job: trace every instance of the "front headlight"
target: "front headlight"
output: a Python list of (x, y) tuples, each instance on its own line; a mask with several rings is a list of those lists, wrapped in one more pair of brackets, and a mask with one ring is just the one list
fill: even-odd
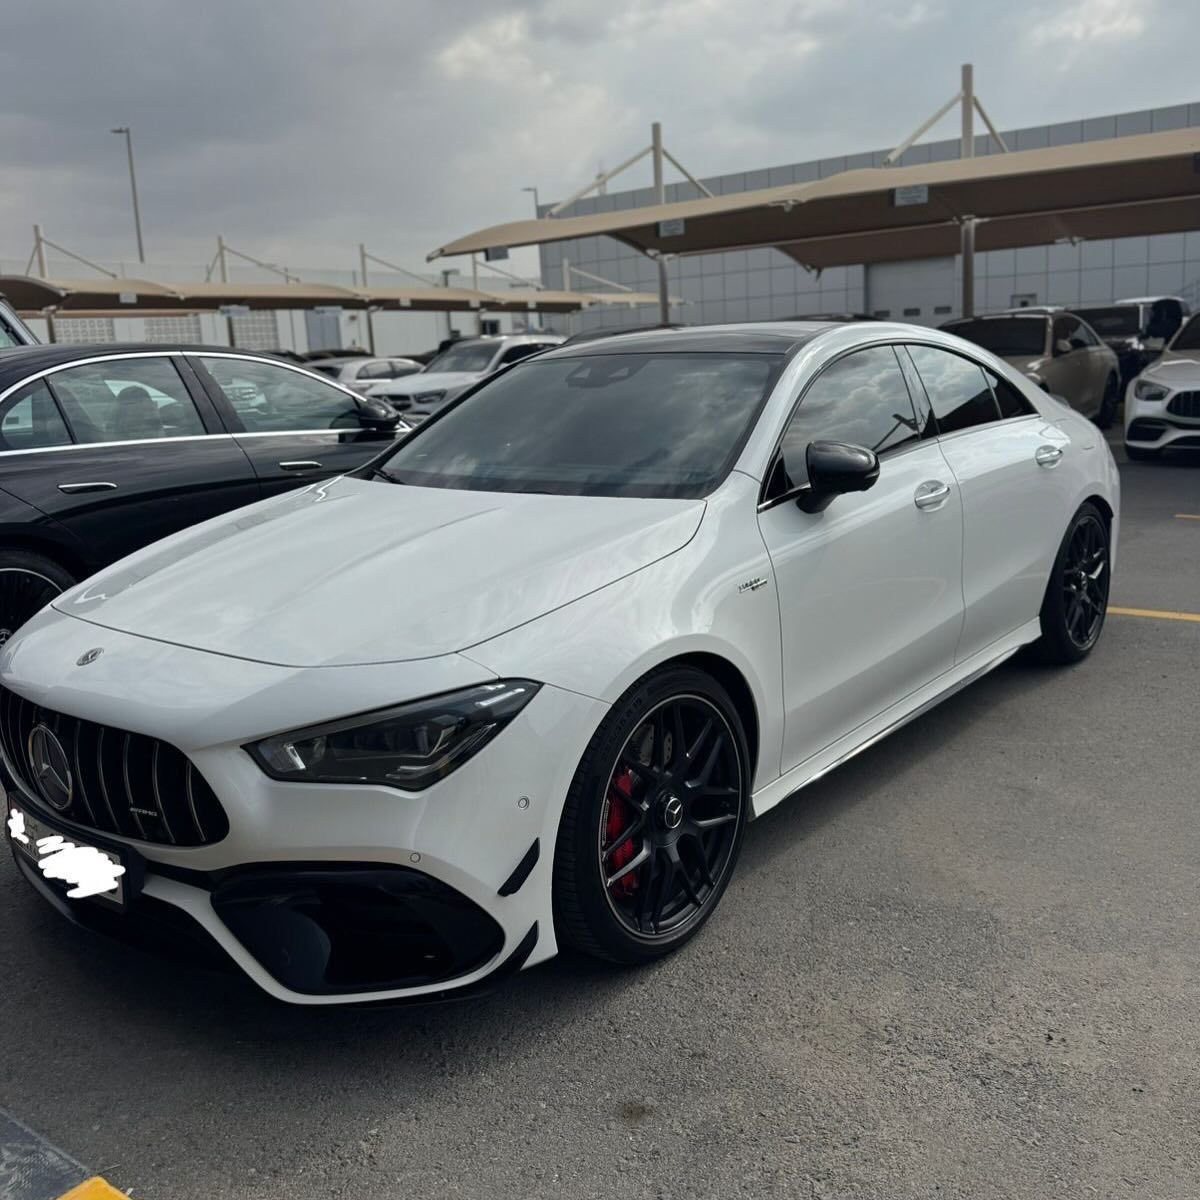
[(279, 780), (301, 782), (380, 784), (412, 791), (421, 790), (442, 779), (473, 756), (521, 712), (541, 686), (525, 679), (499, 681), (262, 739), (244, 747), (268, 776)]
[(416, 393), (413, 397), (414, 403), (419, 404), (431, 404), (439, 402), (445, 397), (447, 391), (443, 390)]
[(1149, 380), (1137, 380), (1134, 386), (1135, 399), (1151, 401), (1161, 401), (1168, 395), (1169, 389), (1162, 384)]

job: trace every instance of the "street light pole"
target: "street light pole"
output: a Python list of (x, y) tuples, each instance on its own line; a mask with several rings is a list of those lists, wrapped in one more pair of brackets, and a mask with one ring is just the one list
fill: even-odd
[(538, 188), (535, 186), (526, 186), (521, 189), (522, 191), (532, 193), (535, 207), (535, 216), (540, 216), (540, 207), (538, 193)]
[(137, 189), (130, 126), (111, 128), (112, 134), (123, 134), (126, 142), (131, 188), (134, 219), (138, 249), (139, 261), (144, 264), (145, 259)]

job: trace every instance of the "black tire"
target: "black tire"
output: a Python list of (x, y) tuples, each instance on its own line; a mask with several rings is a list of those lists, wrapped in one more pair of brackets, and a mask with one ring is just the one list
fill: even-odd
[(38, 554), (26, 551), (0, 549), (0, 647), (4, 644), (20, 626), (57, 595), (75, 583), (73, 576), (57, 563)]
[(743, 724), (727, 692), (709, 675), (690, 667), (666, 667), (644, 676), (618, 700), (591, 739), (577, 769), (566, 800), (555, 851), (553, 897), (555, 928), (560, 944), (601, 959), (626, 964), (650, 962), (679, 948), (703, 926), (720, 900), (736, 865), (749, 809), (751, 765)]
[(1161, 450), (1155, 449), (1138, 447), (1125, 444), (1125, 451), (1127, 458), (1131, 461), (1152, 461), (1158, 459)]
[(1110, 375), (1106, 382), (1100, 409), (1094, 423), (1101, 429), (1109, 429), (1115, 420), (1120, 400), (1120, 387), (1117, 375)]
[(1035, 646), (1044, 662), (1067, 665), (1079, 662), (1092, 651), (1103, 629), (1108, 603), (1110, 576), (1109, 548), (1110, 532), (1107, 520), (1094, 504), (1087, 502), (1075, 514), (1060, 545), (1046, 590), (1040, 616), (1042, 634)]

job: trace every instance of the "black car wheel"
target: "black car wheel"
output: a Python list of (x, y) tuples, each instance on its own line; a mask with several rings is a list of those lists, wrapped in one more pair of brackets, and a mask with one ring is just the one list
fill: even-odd
[(643, 963), (671, 952), (693, 936), (713, 912), (734, 870), (749, 809), (750, 769), (747, 742), (736, 708), (723, 688), (707, 674), (685, 667), (657, 671), (638, 682), (617, 702), (588, 745), (569, 791), (557, 842), (554, 873), (555, 928), (561, 942), (595, 956), (622, 963)]
[(1052, 663), (1067, 664), (1078, 662), (1092, 650), (1099, 638), (1107, 613), (1110, 580), (1109, 561), (1109, 526), (1102, 513), (1092, 503), (1085, 503), (1075, 515), (1061, 543), (1045, 594), (1040, 616), (1042, 635), (1037, 644), (1044, 660)]
[(0, 646), (7, 642), (17, 629), (61, 592), (75, 583), (74, 578), (55, 562), (34, 553), (12, 550), (0, 550)]
[(1120, 399), (1120, 387), (1117, 375), (1110, 375), (1106, 382), (1100, 409), (1095, 421), (1096, 425), (1102, 429), (1109, 429), (1115, 420)]

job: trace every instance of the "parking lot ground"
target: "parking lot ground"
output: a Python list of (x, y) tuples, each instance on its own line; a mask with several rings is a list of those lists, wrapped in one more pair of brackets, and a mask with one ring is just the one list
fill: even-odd
[[(1016, 659), (752, 825), (734, 882), (706, 932), (668, 962), (629, 972), (566, 958), (522, 974), (493, 996), (439, 1008), (313, 1012), (276, 1006), (239, 979), (161, 963), (69, 928), (0, 863), (0, 1104), (118, 1186), (155, 1200), (225, 1197), (807, 1197), (1140, 1197), (1169, 1200), (1200, 1196), (1200, 860), (1199, 623), (1114, 614), (1093, 657), (1075, 670), (1050, 670)], [(1120, 608), (1200, 614), (1200, 522), (1175, 515), (1200, 515), (1200, 465), (1124, 464), (1123, 541), (1111, 600)]]

